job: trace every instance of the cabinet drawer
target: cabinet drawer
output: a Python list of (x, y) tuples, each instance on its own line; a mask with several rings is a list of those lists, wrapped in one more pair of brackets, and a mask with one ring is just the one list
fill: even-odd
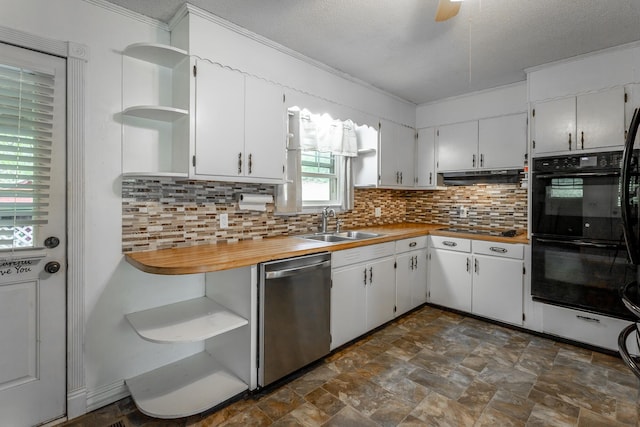
[[(561, 307), (543, 304), (543, 332), (556, 335), (581, 342), (616, 351), (618, 350), (618, 336), (622, 329), (629, 325), (631, 322), (613, 318), (597, 314)], [(637, 348), (631, 348), (632, 352), (637, 352)]]
[(472, 241), (473, 253), (516, 259), (524, 259), (524, 247), (520, 244), (512, 244), (478, 240)]
[(396, 253), (401, 253), (414, 250), (426, 248), (427, 244), (427, 236), (419, 236), (419, 237), (400, 240), (396, 241), (395, 249)]
[(395, 255), (395, 242), (388, 242), (379, 244), (364, 246), (356, 248), (332, 252), (332, 268), (336, 268), (352, 264), (366, 262), (378, 258)]
[(431, 240), (431, 244), (433, 248), (444, 249), (461, 252), (471, 252), (471, 241), (468, 239), (454, 238), (450, 237), (436, 236), (430, 236)]

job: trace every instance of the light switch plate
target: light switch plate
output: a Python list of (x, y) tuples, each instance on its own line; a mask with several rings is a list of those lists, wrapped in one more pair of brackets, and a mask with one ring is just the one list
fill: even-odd
[(219, 216), (220, 228), (223, 229), (228, 228), (228, 214), (226, 213), (221, 213)]

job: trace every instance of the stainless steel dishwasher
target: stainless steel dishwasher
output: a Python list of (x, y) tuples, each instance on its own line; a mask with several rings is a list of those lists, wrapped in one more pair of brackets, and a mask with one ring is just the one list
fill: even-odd
[(260, 264), (259, 297), (259, 342), (258, 385), (265, 386), (327, 355), (330, 350), (330, 333), (331, 257), (329, 253), (322, 253)]

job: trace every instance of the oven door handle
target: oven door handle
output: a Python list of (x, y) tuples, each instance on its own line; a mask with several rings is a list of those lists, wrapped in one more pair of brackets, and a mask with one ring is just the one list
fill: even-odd
[(543, 243), (555, 243), (573, 246), (588, 247), (606, 249), (616, 249), (620, 247), (615, 244), (597, 243), (578, 240), (562, 240), (542, 238), (536, 238), (536, 241)]
[(534, 172), (534, 176), (539, 179), (558, 178), (563, 178), (586, 177), (611, 177), (620, 176), (620, 171), (610, 171), (608, 172), (587, 172), (565, 173), (556, 173), (540, 175), (536, 175)]

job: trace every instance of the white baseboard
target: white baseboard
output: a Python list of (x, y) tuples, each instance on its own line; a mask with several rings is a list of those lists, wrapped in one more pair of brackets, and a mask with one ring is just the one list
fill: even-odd
[(72, 419), (87, 413), (87, 390), (83, 386), (83, 388), (76, 390), (67, 393), (67, 418)]
[(93, 390), (87, 392), (86, 405), (86, 411), (90, 412), (115, 402), (130, 395), (130, 393), (123, 379), (111, 384), (105, 385)]

